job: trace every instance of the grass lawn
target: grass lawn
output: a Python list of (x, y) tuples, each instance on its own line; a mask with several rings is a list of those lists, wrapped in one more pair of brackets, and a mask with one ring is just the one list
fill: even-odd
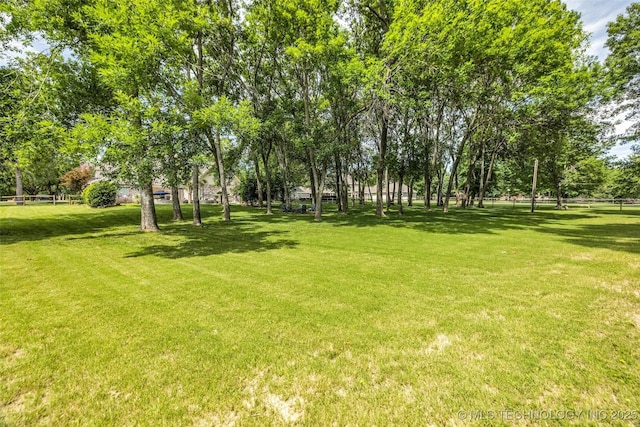
[[(129, 206), (101, 210), (60, 206), (0, 206), (0, 425), (408, 425), (488, 425), (591, 424), (638, 425), (640, 416), (640, 208), (599, 208), (556, 211), (546, 207), (531, 215), (526, 206), (428, 212), (414, 206), (405, 216), (376, 219), (370, 206), (345, 215), (329, 212), (324, 223), (313, 223), (311, 215), (265, 215), (258, 209), (234, 207), (232, 223), (222, 223), (218, 206), (204, 206), (204, 229), (171, 222), (171, 205), (158, 206), (161, 233), (138, 233), (139, 207)], [(586, 411), (571, 417), (565, 410)]]

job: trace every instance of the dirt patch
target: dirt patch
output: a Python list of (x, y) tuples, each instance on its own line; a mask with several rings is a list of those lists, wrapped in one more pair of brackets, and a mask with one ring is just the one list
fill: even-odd
[(304, 401), (300, 396), (295, 396), (285, 401), (282, 397), (270, 393), (266, 395), (265, 402), (272, 411), (281, 416), (284, 421), (288, 423), (294, 423), (301, 419), (304, 415)]
[(640, 313), (637, 313), (632, 315), (632, 320), (635, 324), (635, 325), (639, 330), (640, 328)]
[(440, 353), (444, 350), (451, 345), (451, 340), (444, 334), (439, 334), (434, 341), (430, 343), (428, 347), (424, 351), (427, 353)]

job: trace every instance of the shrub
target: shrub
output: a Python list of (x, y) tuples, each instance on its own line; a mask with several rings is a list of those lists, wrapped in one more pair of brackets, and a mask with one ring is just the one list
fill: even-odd
[(106, 181), (98, 181), (89, 185), (83, 192), (83, 199), (90, 207), (106, 207), (115, 205), (117, 190), (116, 184)]
[(93, 178), (94, 172), (92, 168), (88, 164), (84, 164), (67, 172), (60, 178), (60, 182), (73, 194), (77, 194), (81, 192), (83, 187)]

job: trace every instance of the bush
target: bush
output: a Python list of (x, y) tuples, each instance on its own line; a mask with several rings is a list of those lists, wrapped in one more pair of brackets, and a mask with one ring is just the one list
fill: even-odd
[(92, 207), (106, 207), (115, 205), (117, 192), (117, 188), (115, 184), (105, 181), (98, 181), (89, 185), (83, 192), (83, 199), (85, 203)]
[(73, 194), (79, 194), (84, 186), (93, 178), (94, 172), (86, 163), (67, 172), (60, 178), (60, 182)]

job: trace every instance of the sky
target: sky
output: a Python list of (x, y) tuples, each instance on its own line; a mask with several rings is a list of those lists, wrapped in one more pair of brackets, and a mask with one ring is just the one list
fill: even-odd
[[(591, 33), (590, 46), (587, 52), (592, 55), (597, 56), (600, 61), (604, 61), (610, 51), (605, 46), (607, 38), (607, 23), (615, 20), (617, 16), (625, 13), (626, 9), (633, 1), (631, 0), (564, 0), (569, 9), (580, 12), (584, 30)], [(620, 158), (625, 157), (631, 154), (631, 147), (628, 145), (614, 147), (609, 153)], [(623, 122), (616, 126), (616, 133), (622, 133), (629, 125)]]
[(607, 23), (615, 20), (617, 16), (625, 13), (626, 9), (633, 1), (631, 0), (563, 0), (569, 9), (580, 12), (584, 30), (591, 33), (590, 46), (588, 53), (596, 56), (602, 61), (605, 59), (609, 52), (605, 45), (607, 38), (607, 33), (606, 29)]

